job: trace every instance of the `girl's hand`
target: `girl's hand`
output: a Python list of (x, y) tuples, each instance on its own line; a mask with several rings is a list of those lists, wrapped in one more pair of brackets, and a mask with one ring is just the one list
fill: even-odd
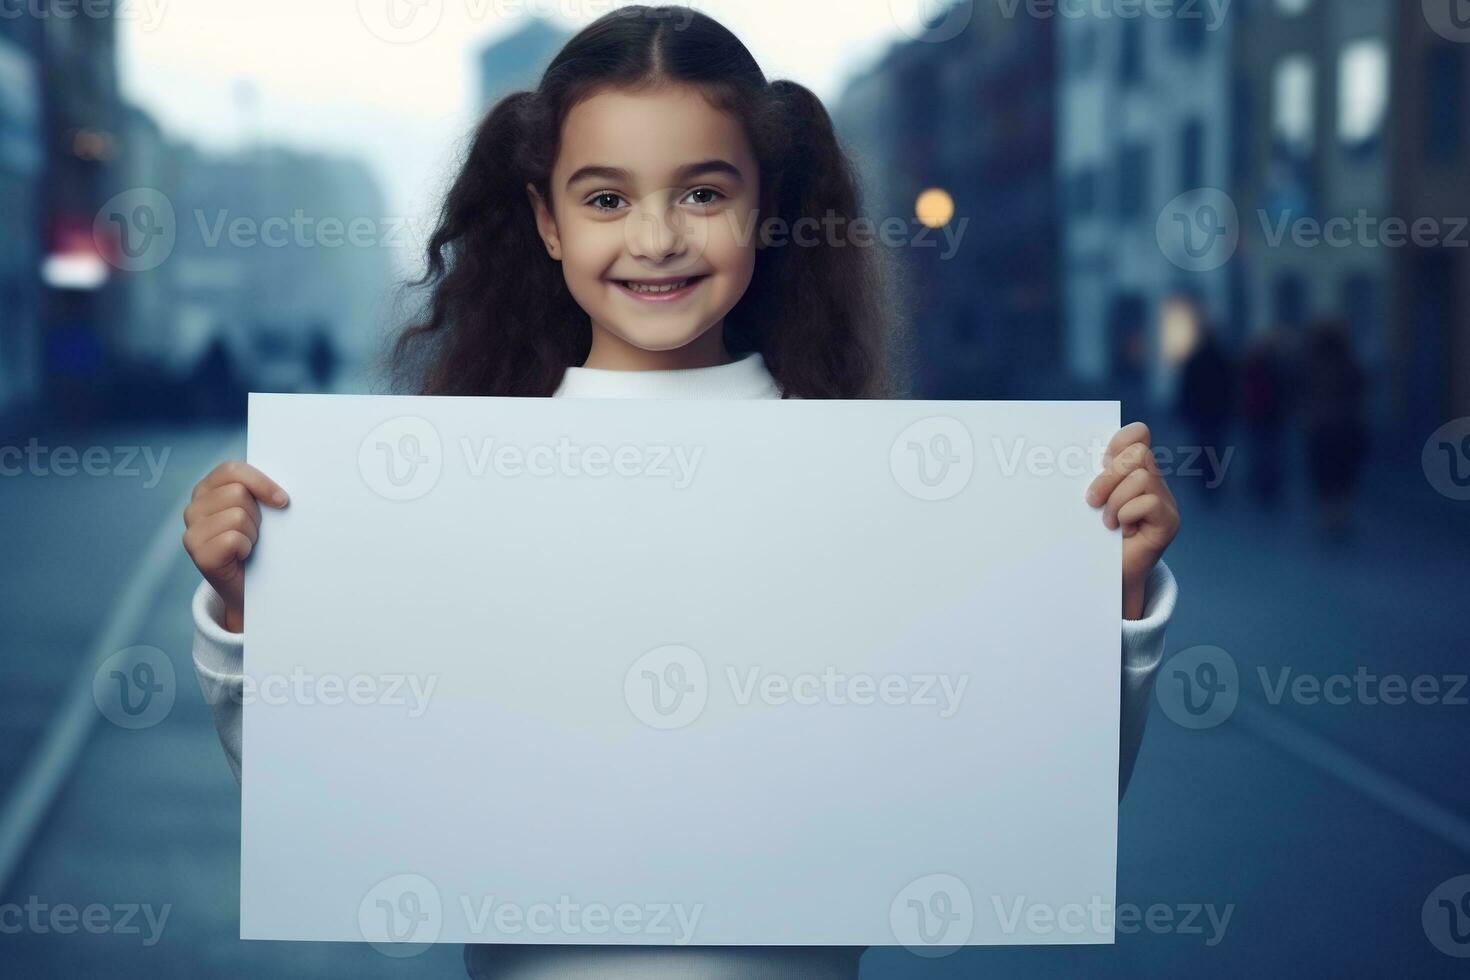
[(278, 508), (284, 507), (289, 499), (285, 491), (263, 473), (242, 461), (232, 460), (219, 464), (197, 484), (184, 514), (186, 529), (183, 539), (185, 549), (205, 579), (225, 601), (225, 628), (236, 633), (243, 632), (244, 563), (258, 538), (260, 518), (259, 502)]
[(1149, 428), (1141, 422), (1134, 422), (1121, 429), (1109, 443), (1104, 458), (1104, 470), (1089, 487), (1085, 498), (1092, 507), (1103, 507), (1102, 521), (1110, 529), (1122, 526), (1123, 533), (1123, 614), (1125, 619), (1137, 619), (1143, 616), (1145, 587), (1150, 573), (1181, 527), (1178, 505), (1158, 467), (1151, 449)]

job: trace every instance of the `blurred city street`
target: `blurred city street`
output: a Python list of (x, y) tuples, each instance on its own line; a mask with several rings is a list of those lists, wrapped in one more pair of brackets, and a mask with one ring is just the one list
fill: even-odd
[[(1371, 481), (1350, 542), (1325, 541), (1299, 500), (1264, 518), (1236, 492), (1207, 507), (1194, 480), (1179, 479), (1186, 528), (1168, 557), (1181, 583), (1181, 599), (1165, 657), (1202, 644), (1225, 649), (1239, 668), (1241, 702), (1229, 719), (1202, 731), (1176, 725), (1155, 702), (1135, 777), (1121, 810), (1118, 908), (1167, 906), (1169, 918), (1141, 918), (1110, 947), (968, 949), (937, 959), (920, 958), (899, 947), (869, 951), (864, 977), (1239, 975), (1362, 975), (1391, 963), (1415, 976), (1457, 976), (1458, 963), (1430, 945), (1420, 909), (1434, 886), (1470, 868), (1470, 794), (1464, 705), (1270, 703), (1279, 666), (1290, 664), (1295, 674), (1464, 675), (1463, 633), (1444, 612), (1461, 606), (1466, 515), (1448, 500), (1386, 479)], [(197, 578), (179, 545), (181, 498), (213, 462), (241, 451), (239, 431), (110, 428), (53, 434), (48, 445), (147, 447), (166, 462), (158, 485), (145, 489), (148, 477), (21, 475), (0, 480), (0, 532), (27, 564), (0, 597), (0, 628), (8, 638), (0, 700), (4, 783), (38, 763), (52, 725), (78, 687), (90, 702), (89, 651), (120, 614), (119, 602), (140, 577), (153, 583), (120, 646), (146, 644), (163, 650), (174, 667), (172, 711), (153, 727), (128, 731), (92, 711), (75, 752), (62, 759), (55, 794), (0, 902), (139, 904), (169, 911), (154, 938), (140, 915), (137, 934), (28, 932), (3, 938), (7, 975), (181, 977), (461, 976), (460, 947), (446, 943), (408, 959), (389, 959), (366, 945), (238, 941), (239, 797), (191, 668), (188, 602)]]
[[(893, 397), (939, 400), (1117, 399), (1125, 419), (1147, 419), (1184, 523), (1166, 558), (1181, 586), (1141, 752), (1120, 812), (1115, 945), (869, 950), (863, 977), (1465, 976), (1470, 947), (1470, 663), (1464, 601), (1470, 515), (1470, 0), (1349, 0), (775, 3), (710, 0), (708, 36), (667, 29), (681, 8), (628, 10), (659, 44), (712, 36), (749, 59), (648, 49), (665, 64), (755, 62), (750, 99), (810, 130), (779, 153), (748, 140), (765, 176), (837, 186), (853, 214), (816, 216), (816, 189), (777, 194), (777, 218), (824, 231), (780, 248), (875, 248), (872, 284), (828, 273), (826, 300), (869, 295)], [(0, 977), (463, 977), (460, 945), (389, 957), (366, 943), (240, 941), (240, 797), (191, 662), (190, 597), (200, 578), (181, 544), (189, 490), (217, 461), (244, 456), (247, 392), (499, 394), (489, 374), (434, 390), (416, 361), (392, 378), (384, 341), (443, 306), (439, 336), (471, 327), (451, 366), (508, 366), (552, 335), (565, 347), (535, 349), (538, 377), (579, 365), (599, 322), (579, 315), (505, 327), (520, 302), (571, 311), (533, 233), (518, 178), (550, 184), (557, 73), (546, 70), (565, 51), (573, 73), (637, 59), (582, 54), (575, 41), (606, 7), (368, 0), (353, 4), (0, 0), (0, 533), (10, 560), (0, 593)], [(799, 360), (801, 345), (740, 326), (780, 281), (806, 286), (772, 244), (722, 316), (745, 345)], [(433, 256), (472, 271), (414, 291), (440, 220), (460, 227)], [(632, 207), (607, 242), (631, 252), (650, 216)], [(508, 205), (451, 209), (456, 185)], [(511, 242), (528, 264), (465, 252)], [(613, 182), (600, 197), (655, 199)], [(1049, 911), (1042, 896), (995, 915)]]

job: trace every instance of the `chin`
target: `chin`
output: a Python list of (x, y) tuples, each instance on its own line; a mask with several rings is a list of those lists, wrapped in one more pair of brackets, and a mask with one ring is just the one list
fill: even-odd
[(703, 335), (709, 328), (682, 330), (649, 330), (646, 325), (634, 330), (619, 330), (618, 335), (624, 341), (642, 350), (658, 352), (676, 350), (688, 345)]

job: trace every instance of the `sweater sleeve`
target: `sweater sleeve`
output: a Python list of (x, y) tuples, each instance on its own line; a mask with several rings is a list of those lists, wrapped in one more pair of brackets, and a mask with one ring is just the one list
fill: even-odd
[(1122, 655), (1119, 774), (1119, 800), (1123, 796), (1131, 777), (1147, 719), (1156, 672), (1163, 653), (1166, 628), (1175, 608), (1178, 586), (1172, 572), (1161, 559), (1155, 566), (1146, 585), (1144, 614), (1140, 620), (1122, 620)]
[(243, 698), (243, 655), (244, 635), (230, 632), (222, 625), (224, 601), (207, 582), (201, 582), (192, 599), (192, 616), (194, 624), (193, 661), (204, 698), (210, 703), (218, 735), (237, 783), (241, 781), (241, 725)]

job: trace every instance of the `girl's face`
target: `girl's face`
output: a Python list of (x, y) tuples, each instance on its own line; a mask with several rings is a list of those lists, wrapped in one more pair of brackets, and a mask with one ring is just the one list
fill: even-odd
[[(712, 107), (690, 88), (667, 88), (643, 93), (604, 91), (576, 105), (564, 123), (560, 152), (551, 174), (551, 206), (528, 184), (539, 232), (551, 256), (561, 262), (570, 293), (590, 318), (594, 337), (588, 365), (633, 368), (679, 367), (726, 361), (722, 343), (723, 319), (747, 289), (754, 271), (760, 176), (752, 148), (738, 122)], [(638, 291), (638, 284), (676, 283), (673, 293)]]

